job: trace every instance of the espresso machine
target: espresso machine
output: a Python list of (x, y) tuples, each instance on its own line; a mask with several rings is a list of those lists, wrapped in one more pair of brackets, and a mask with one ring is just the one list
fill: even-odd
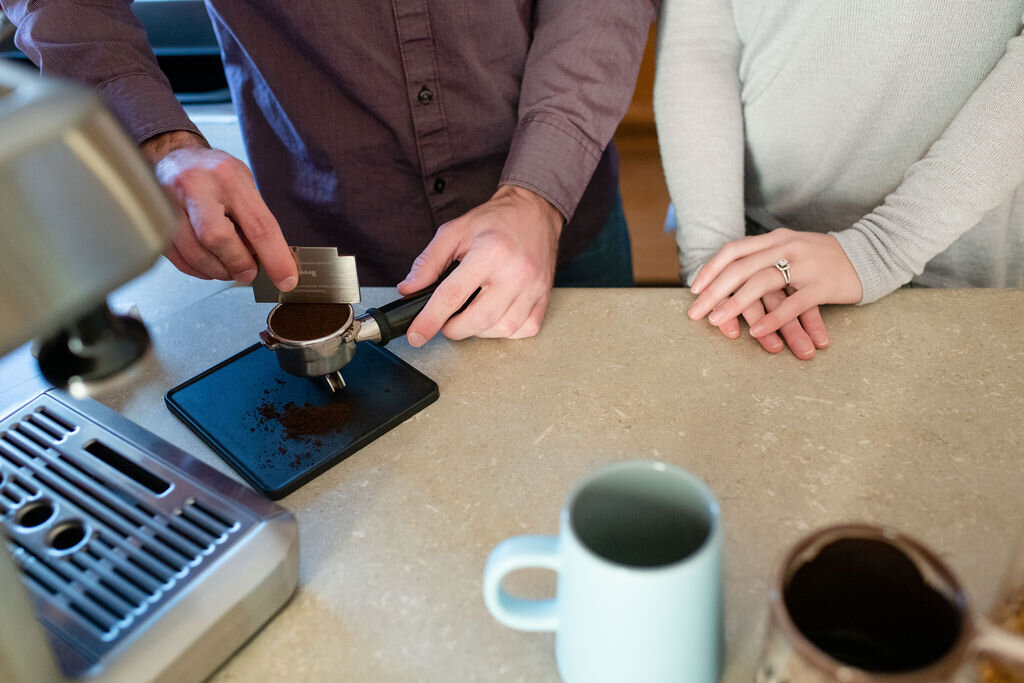
[(94, 93), (0, 61), (0, 357), (33, 339), (41, 370), (49, 386), (0, 416), (0, 681), (197, 681), (205, 679), (289, 600), (298, 581), (298, 534), (293, 515), (88, 396), (89, 389), (110, 380), (144, 356), (149, 339), (141, 320), (113, 314), (106, 305), (107, 293), (152, 267), (170, 237), (176, 217), (147, 163)]

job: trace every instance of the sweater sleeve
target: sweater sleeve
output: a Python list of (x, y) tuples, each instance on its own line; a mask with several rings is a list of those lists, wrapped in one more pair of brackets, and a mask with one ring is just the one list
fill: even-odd
[(727, 241), (741, 238), (745, 233), (743, 183), (744, 139), (739, 70), (741, 47), (734, 20), (730, 0), (664, 0), (659, 25), (654, 101), (655, 116), (666, 180), (677, 219), (676, 237), (683, 279), (690, 285), (696, 273)]
[(176, 99), (167, 79), (160, 69), (148, 41), (145, 30), (133, 14), (128, 0), (93, 0), (86, 3), (66, 0), (0, 0), (0, 5), (16, 28), (15, 43), (39, 68), (43, 75), (61, 77), (89, 84), (95, 87), (136, 141), (141, 142), (159, 133), (175, 130), (187, 130), (199, 134)]
[(880, 205), (849, 228), (834, 233), (857, 271), (863, 286), (862, 303), (870, 303), (884, 296), (922, 273), (927, 263), (980, 221), (986, 213), (1000, 205), (1024, 180), (1024, 36), (1019, 34), (1009, 42), (1006, 52), (922, 159), (910, 166), (901, 183)]
[(539, 0), (533, 41), (528, 54), (520, 92), (519, 119), (500, 182), (522, 186), (546, 197), (569, 221), (631, 99), (647, 34), (656, 12), (657, 0)]

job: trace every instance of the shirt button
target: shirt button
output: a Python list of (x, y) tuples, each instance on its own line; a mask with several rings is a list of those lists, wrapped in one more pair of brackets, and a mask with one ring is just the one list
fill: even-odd
[(433, 186), (435, 192), (439, 194), (443, 193), (446, 185), (445, 179), (441, 178), (437, 178)]
[(424, 85), (418, 93), (417, 98), (421, 105), (427, 105), (431, 103), (433, 98), (433, 92)]

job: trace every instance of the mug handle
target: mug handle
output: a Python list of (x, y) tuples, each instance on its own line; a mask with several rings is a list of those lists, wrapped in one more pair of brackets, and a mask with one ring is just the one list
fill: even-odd
[(512, 571), (528, 568), (539, 568), (558, 571), (560, 566), (559, 539), (553, 536), (535, 535), (525, 535), (507, 539), (494, 548), (487, 561), (484, 572), (483, 589), (485, 604), (495, 618), (508, 627), (525, 631), (555, 631), (557, 626), (556, 598), (537, 600), (520, 598), (510, 595), (501, 586), (503, 578)]
[(988, 658), (1010, 668), (1017, 673), (1024, 673), (1024, 637), (1010, 632), (1002, 628), (985, 618), (979, 617), (975, 621), (975, 636), (972, 644), (976, 658), (979, 656)]

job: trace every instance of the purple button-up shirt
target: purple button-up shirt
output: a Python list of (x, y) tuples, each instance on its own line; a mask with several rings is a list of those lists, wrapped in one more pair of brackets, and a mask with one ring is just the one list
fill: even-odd
[[(207, 5), (222, 48), (225, 70), (259, 190), (292, 245), (338, 247), (357, 256), (363, 285), (391, 285), (402, 279), (439, 226), (487, 200), (501, 183), (528, 188), (550, 201), (568, 221), (560, 239), (559, 262), (579, 252), (603, 228), (618, 182), (612, 135), (628, 105), (657, 0), (405, 0), (365, 2), (208, 0)], [(16, 43), (44, 72), (94, 83), (138, 142), (168, 130), (196, 130), (174, 97), (126, 1), (0, 0), (17, 29)]]

